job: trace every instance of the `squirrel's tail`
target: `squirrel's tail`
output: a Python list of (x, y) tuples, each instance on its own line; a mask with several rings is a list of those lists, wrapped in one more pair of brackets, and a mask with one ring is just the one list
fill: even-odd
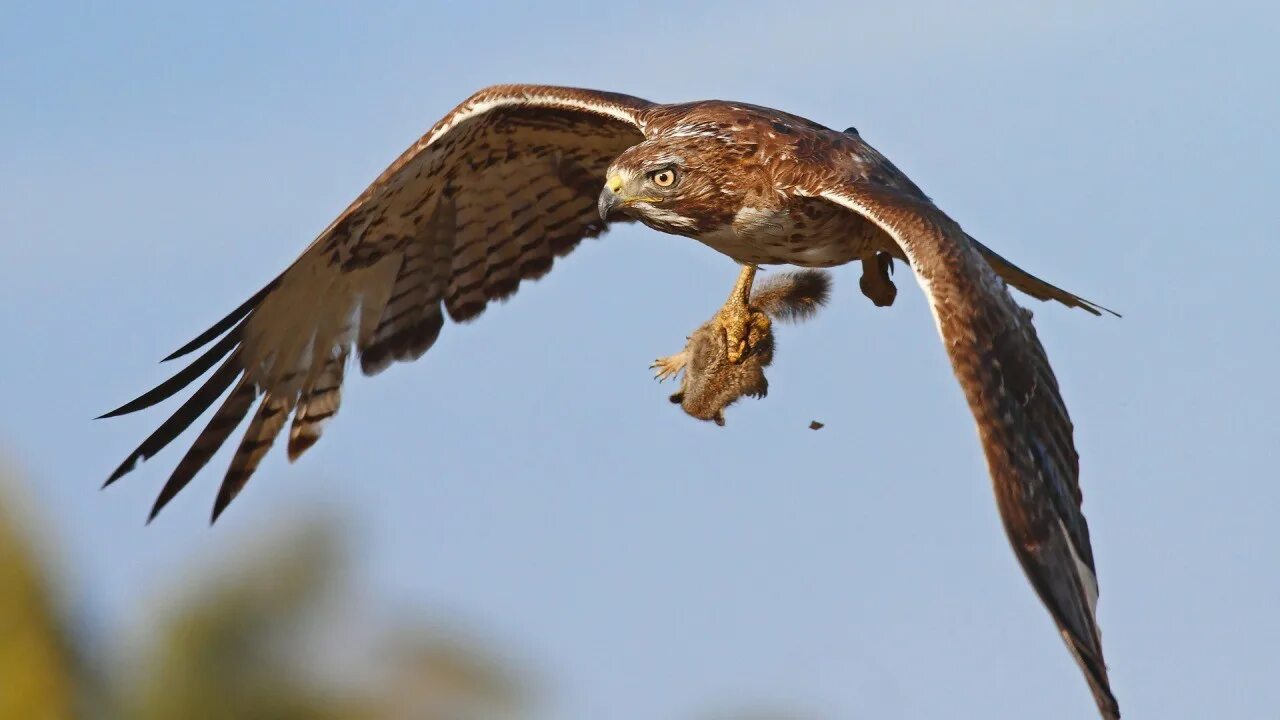
[(822, 270), (804, 269), (769, 275), (763, 282), (757, 283), (751, 297), (751, 304), (775, 319), (788, 322), (799, 322), (812, 317), (829, 299), (831, 282), (829, 273)]

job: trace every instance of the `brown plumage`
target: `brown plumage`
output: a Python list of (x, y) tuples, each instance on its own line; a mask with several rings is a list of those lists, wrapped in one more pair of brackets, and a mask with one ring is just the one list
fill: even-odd
[[(216, 500), (215, 516), (242, 490), (272, 442), (292, 417), (288, 452), (295, 458), (319, 438), (323, 421), (337, 411), (344, 364), (353, 353), (366, 375), (428, 351), (448, 320), (465, 323), (551, 269), (555, 259), (603, 232), (609, 215), (695, 239), (751, 268), (762, 263), (824, 268), (861, 260), (869, 271), (860, 286), (879, 305), (893, 303), (890, 260), (906, 262), (926, 293), (949, 357), (976, 420), (1004, 526), (1020, 562), (1086, 674), (1103, 717), (1120, 716), (1109, 687), (1093, 606), (1096, 599), (1095, 570), (1081, 500), (1071, 422), (1028, 314), (1015, 303), (1005, 284), (1097, 314), (1104, 308), (1034, 277), (978, 243), (936, 207), (905, 175), (853, 131), (838, 132), (791, 114), (746, 104), (715, 101), (662, 105), (615, 93), (509, 84), (481, 90), (454, 109), (394, 162), (275, 280), (168, 359), (207, 349), (171, 379), (106, 415), (113, 416), (148, 408), (212, 373), (110, 476), (108, 485), (163, 448), (231, 391), (171, 475), (152, 510), (156, 512), (190, 481), (258, 403)], [(744, 292), (717, 314), (729, 362), (741, 362), (752, 318)]]
[(749, 309), (751, 315), (746, 351), (737, 363), (729, 360), (727, 338), (717, 318), (713, 318), (692, 332), (681, 352), (657, 360), (652, 367), (657, 369), (659, 381), (680, 375), (680, 389), (669, 398), (692, 417), (725, 425), (723, 410), (743, 396), (762, 398), (767, 395), (769, 385), (763, 370), (771, 365), (776, 346), (771, 320), (797, 322), (810, 318), (826, 303), (829, 296), (830, 280), (828, 273), (815, 269), (775, 275), (756, 285), (751, 295)]

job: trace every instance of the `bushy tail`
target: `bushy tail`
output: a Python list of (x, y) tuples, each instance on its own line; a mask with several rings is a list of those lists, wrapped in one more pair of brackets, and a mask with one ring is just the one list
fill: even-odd
[(757, 283), (751, 297), (751, 304), (775, 319), (788, 322), (797, 322), (809, 319), (829, 300), (831, 282), (829, 273), (821, 270), (805, 269), (801, 270), (771, 274), (762, 282)]

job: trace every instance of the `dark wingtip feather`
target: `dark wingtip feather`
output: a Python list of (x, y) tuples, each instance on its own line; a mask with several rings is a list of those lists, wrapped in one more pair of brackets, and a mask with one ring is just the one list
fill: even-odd
[(227, 398), (175, 468), (154, 502), (147, 523), (151, 522), (158, 514), (194, 477), (209, 461), (247, 414), (257, 394), (257, 388), (252, 382), (242, 381)]
[(233, 458), (217, 495), (210, 523), (214, 523), (235, 497), (241, 492), (280, 433), (293, 407), (292, 401), (268, 393), (264, 398), (248, 428)]
[(214, 525), (238, 494), (245, 483), (241, 480), (237, 486), (230, 483), (224, 483), (215, 500), (210, 520), (210, 526)]
[(155, 405), (169, 398), (189, 385), (235, 348), (240, 339), (240, 332), (232, 332), (185, 368), (155, 387), (121, 406), (98, 417), (97, 419), (111, 418), (135, 412)]
[(215, 499), (210, 519), (210, 526), (216, 523), (219, 518), (244, 487), (252, 473), (253, 468), (247, 472), (241, 471), (233, 466), (227, 473)]
[(1110, 687), (1105, 665), (1088, 647), (1076, 641), (1065, 629), (1063, 635), (1071, 652), (1082, 669), (1100, 714), (1106, 720), (1117, 720), (1121, 717), (1118, 701)]
[(207, 344), (217, 337), (225, 332), (255, 309), (265, 296), (277, 286), (282, 276), (278, 276), (264, 287), (226, 316), (195, 338), (164, 358), (161, 362), (167, 362), (190, 353)]
[(238, 354), (233, 354), (199, 389), (129, 455), (102, 486), (107, 487), (132, 470), (140, 461), (144, 461), (155, 455), (188, 427), (213, 404), (216, 399), (231, 385), (242, 371), (238, 364)]
[(147, 458), (138, 455), (137, 450), (135, 453), (130, 455), (111, 475), (103, 484), (100, 489), (104, 490), (125, 475), (133, 470), (139, 462)]

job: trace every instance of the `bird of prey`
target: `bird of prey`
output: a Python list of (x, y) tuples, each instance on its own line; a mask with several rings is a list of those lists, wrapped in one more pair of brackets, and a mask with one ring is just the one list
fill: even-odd
[(319, 439), (324, 423), (337, 412), (346, 365), (354, 352), (365, 375), (420, 356), (432, 346), (446, 321), (472, 321), (492, 302), (512, 295), (522, 281), (540, 277), (582, 240), (602, 234), (610, 217), (698, 240), (742, 265), (736, 292), (717, 316), (734, 362), (745, 348), (750, 316), (746, 301), (757, 264), (827, 267), (863, 261), (863, 292), (878, 305), (892, 304), (895, 291), (886, 271), (893, 258), (907, 263), (927, 297), (941, 339), (974, 417), (1003, 524), (1017, 558), (1080, 665), (1104, 718), (1120, 717), (1109, 683), (1095, 613), (1097, 585), (1087, 523), (1082, 513), (1073, 427), (1029, 313), (1012, 300), (1006, 282), (1034, 297), (1097, 313), (1105, 309), (1032, 276), (977, 242), (853, 129), (838, 132), (792, 114), (742, 103), (711, 101), (664, 105), (617, 93), (531, 85), (502, 85), (481, 90), (456, 107), (402, 154), (273, 281), (167, 359), (205, 349), (185, 369), (107, 417), (151, 407), (214, 371), (111, 475), (108, 485), (163, 448), (226, 394), (159, 494), (152, 517), (186, 485), (252, 410), (252, 416), (216, 498), (214, 520), (243, 487), (289, 418), (288, 455), (294, 460)]

